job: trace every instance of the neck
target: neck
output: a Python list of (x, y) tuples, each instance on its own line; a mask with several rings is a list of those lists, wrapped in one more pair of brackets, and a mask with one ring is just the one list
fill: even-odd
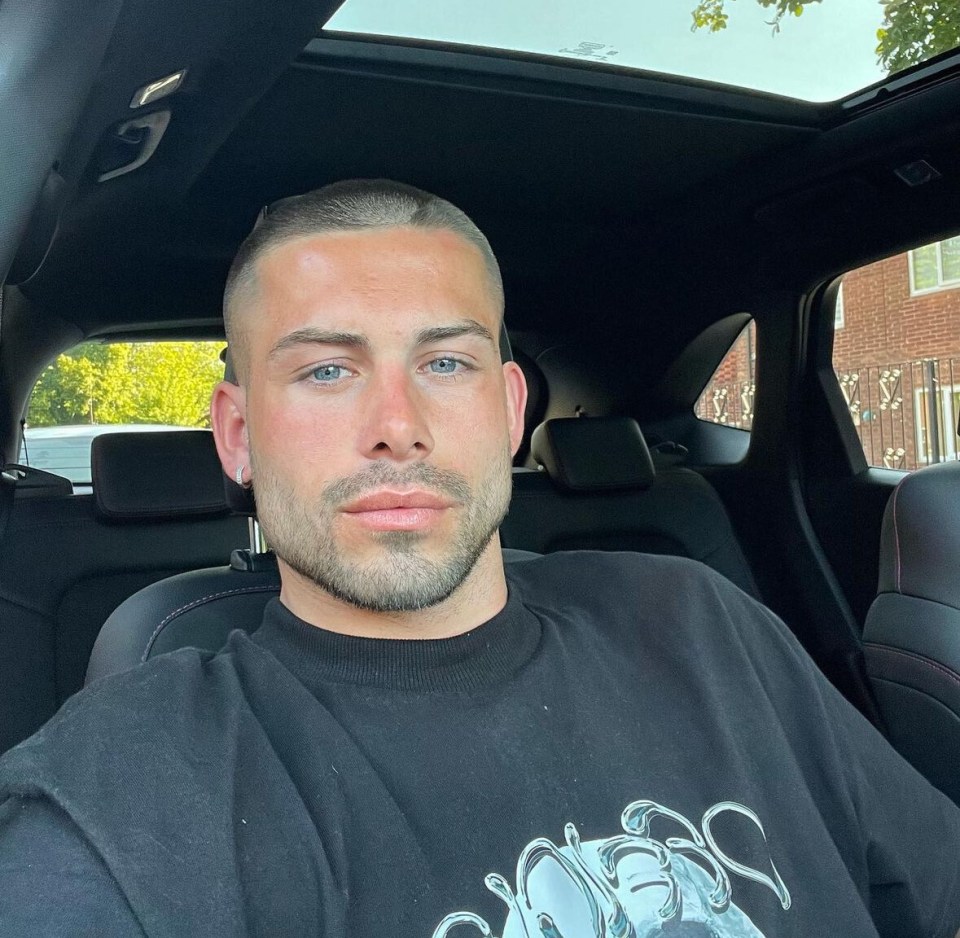
[(406, 612), (378, 612), (359, 608), (333, 596), (313, 582), (290, 568), (282, 559), (278, 559), (282, 585), (280, 599), (284, 606), (303, 621), (326, 630), (356, 637), (396, 639), (434, 639), (447, 638), (465, 633), (486, 622), (503, 609), (507, 600), (507, 589), (498, 534), (497, 533), (460, 586), (446, 599), (432, 607)]

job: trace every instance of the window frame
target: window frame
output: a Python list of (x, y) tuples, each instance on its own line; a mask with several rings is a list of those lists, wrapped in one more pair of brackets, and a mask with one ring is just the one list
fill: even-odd
[[(757, 342), (755, 318), (751, 316), (734, 338), (715, 367), (709, 379), (697, 397), (693, 409), (696, 419), (702, 422), (751, 433), (755, 410), (756, 377), (757, 369)], [(723, 369), (728, 359), (735, 351), (743, 338), (744, 363), (747, 371), (747, 381), (735, 381), (730, 385), (719, 386), (708, 396), (717, 374)], [(733, 417), (728, 419), (726, 400), (734, 400)], [(714, 411), (712, 415), (706, 412), (712, 407)], [(723, 407), (718, 406), (719, 400), (723, 400)]]
[[(909, 289), (911, 296), (921, 296), (953, 289), (960, 288), (960, 277), (953, 279), (945, 280), (943, 274), (942, 245), (945, 241), (954, 240), (960, 241), (960, 235), (952, 237), (911, 249), (907, 252), (908, 262)], [(935, 248), (936, 258), (937, 281), (936, 285), (929, 287), (917, 287), (915, 281), (914, 260), (916, 251), (931, 247)]]

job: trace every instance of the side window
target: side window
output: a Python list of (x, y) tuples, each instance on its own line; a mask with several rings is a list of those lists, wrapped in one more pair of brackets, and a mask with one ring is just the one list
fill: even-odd
[(929, 464), (960, 458), (958, 423), (960, 419), (960, 236), (917, 248), (847, 273), (841, 282), (842, 307), (836, 313), (833, 361), (834, 369), (869, 465), (909, 471)]
[(58, 357), (42, 374), (31, 393), (19, 462), (62, 475), (79, 484), (90, 484), (90, 442), (99, 433), (127, 430), (156, 430), (209, 427), (209, 401), (213, 386), (222, 378), (223, 366), (219, 358), (222, 342), (195, 342), (85, 343)]
[(756, 348), (755, 325), (752, 319), (741, 331), (720, 363), (695, 405), (695, 412), (698, 418), (710, 422), (747, 430), (751, 430), (754, 410)]

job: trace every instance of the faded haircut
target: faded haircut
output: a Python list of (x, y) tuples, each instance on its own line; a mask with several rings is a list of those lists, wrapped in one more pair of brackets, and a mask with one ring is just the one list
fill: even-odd
[(317, 234), (408, 226), (426, 229), (447, 230), (457, 234), (480, 251), (488, 274), (493, 296), (502, 316), (504, 301), (503, 285), (499, 266), (486, 237), (465, 213), (446, 200), (409, 185), (385, 179), (357, 179), (337, 182), (303, 194), (283, 199), (265, 208), (251, 232), (240, 246), (227, 276), (223, 302), (223, 316), (230, 354), (238, 379), (245, 377), (246, 348), (237, 313), (243, 295), (252, 296), (256, 288), (256, 263), (268, 251), (285, 241)]

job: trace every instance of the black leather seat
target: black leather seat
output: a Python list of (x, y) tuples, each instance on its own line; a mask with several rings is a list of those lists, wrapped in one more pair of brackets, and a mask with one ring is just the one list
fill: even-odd
[[(514, 470), (514, 493), (509, 514), (500, 531), (507, 563), (562, 549), (637, 550), (686, 556), (706, 562), (754, 595), (757, 590), (720, 499), (709, 484), (693, 471), (679, 469), (657, 474), (637, 423), (625, 418), (580, 418), (548, 421), (532, 434), (532, 452), (550, 471)], [(233, 565), (189, 572), (149, 586), (124, 602), (105, 623), (90, 658), (86, 683), (144, 662), (155, 655), (187, 646), (218, 650), (234, 628), (252, 632), (259, 625), (265, 603), (280, 592), (279, 574), (269, 554), (256, 557), (257, 570), (246, 569), (250, 557), (237, 556)], [(250, 492), (225, 479), (228, 499), (236, 510), (254, 511)]]
[(85, 680), (86, 684), (106, 675), (129, 669), (157, 655), (187, 646), (218, 651), (232, 630), (239, 629), (251, 633), (259, 626), (266, 603), (280, 592), (279, 572), (271, 554), (259, 556), (258, 569), (252, 570), (223, 566), (187, 572), (150, 585), (130, 597), (113, 612), (101, 628), (90, 657)]
[(907, 475), (896, 488), (887, 505), (883, 521), (878, 593), (867, 615), (863, 636), (867, 667), (891, 742), (920, 772), (955, 801), (960, 804), (960, 461), (925, 468)]
[(626, 417), (583, 417), (547, 420), (532, 435), (531, 454), (544, 471), (519, 471), (514, 473), (514, 490), (510, 510), (500, 530), (503, 546), (543, 553), (575, 549), (621, 550), (674, 555), (698, 560), (717, 570), (755, 598), (758, 590), (723, 503), (713, 488), (700, 474), (681, 467), (657, 472), (637, 421)]
[(0, 752), (37, 730), (67, 697), (82, 686), (90, 652), (102, 624), (123, 600), (150, 583), (184, 571), (220, 563), (248, 540), (246, 518), (232, 516), (224, 499), (220, 468), (210, 431), (101, 434), (92, 446), (93, 495), (72, 495), (69, 484), (40, 488), (18, 482), (0, 558)]
[[(194, 647), (217, 652), (224, 644), (231, 631), (238, 629), (251, 633), (260, 625), (264, 606), (281, 591), (279, 573), (272, 553), (256, 557), (256, 569), (246, 569), (240, 564), (188, 572), (148, 586), (121, 604), (103, 625), (91, 655), (85, 683), (131, 668), (158, 655), (184, 647)], [(510, 564), (538, 556), (530, 552), (505, 550), (503, 559)]]
[[(551, 471), (514, 470), (514, 498), (501, 532), (505, 561), (516, 562), (557, 549), (641, 550), (687, 556), (709, 564), (755, 596), (757, 589), (720, 499), (710, 485), (696, 473), (682, 469), (656, 474), (637, 422), (623, 418), (584, 418), (548, 421), (533, 434), (532, 451)], [(256, 569), (249, 569), (251, 556), (238, 554), (231, 565), (189, 572), (146, 587), (123, 603), (104, 624), (90, 658), (86, 682), (133, 667), (161, 653), (190, 645), (215, 652), (234, 628), (252, 632), (259, 624), (266, 601), (279, 594), (279, 575), (268, 554), (254, 557)], [(228, 500), (236, 510), (253, 512), (251, 493), (225, 479)]]

